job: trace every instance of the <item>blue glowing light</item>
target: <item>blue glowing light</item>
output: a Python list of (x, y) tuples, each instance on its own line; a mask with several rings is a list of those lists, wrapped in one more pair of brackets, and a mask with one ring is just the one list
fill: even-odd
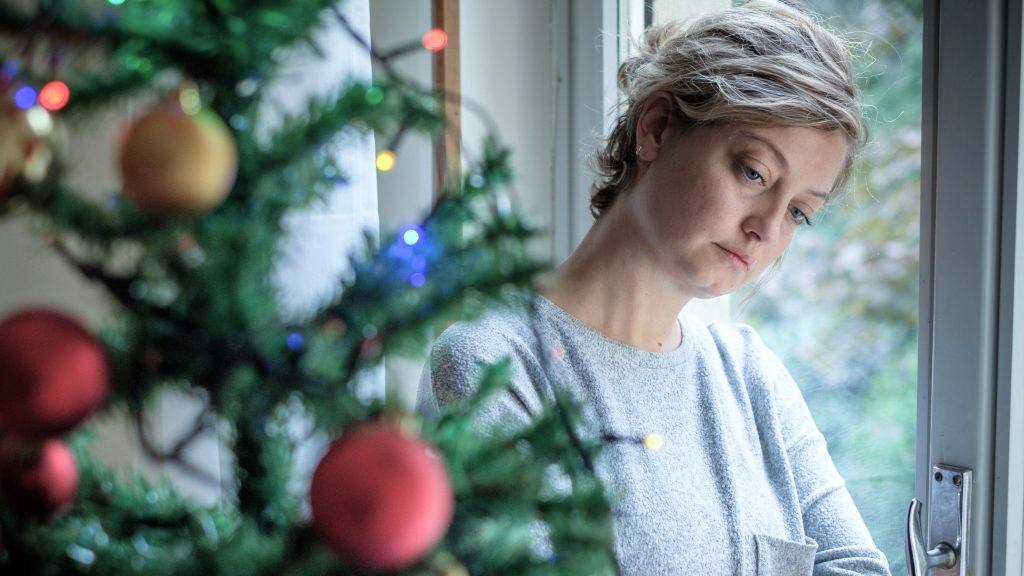
[(304, 340), (301, 334), (294, 332), (289, 334), (286, 341), (288, 348), (294, 351), (300, 350), (303, 346)]
[(411, 246), (416, 244), (419, 240), (420, 236), (418, 232), (414, 229), (407, 229), (403, 235), (403, 239), (406, 244)]
[(14, 95), (14, 102), (19, 109), (25, 110), (35, 105), (37, 97), (37, 93), (36, 90), (29, 86), (23, 86), (16, 91)]
[(416, 287), (421, 287), (426, 281), (425, 275), (419, 272), (414, 272), (416, 273), (411, 274), (409, 280), (412, 285)]

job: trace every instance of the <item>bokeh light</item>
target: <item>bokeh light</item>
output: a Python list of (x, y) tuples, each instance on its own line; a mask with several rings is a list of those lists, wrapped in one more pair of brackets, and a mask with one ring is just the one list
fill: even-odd
[(57, 111), (65, 107), (70, 99), (70, 91), (68, 87), (64, 82), (58, 81), (52, 81), (43, 86), (39, 93), (38, 98), (39, 104), (48, 111)]
[(445, 48), (448, 42), (448, 36), (442, 29), (434, 28), (426, 32), (422, 37), (421, 41), (425, 49), (432, 52), (437, 52)]

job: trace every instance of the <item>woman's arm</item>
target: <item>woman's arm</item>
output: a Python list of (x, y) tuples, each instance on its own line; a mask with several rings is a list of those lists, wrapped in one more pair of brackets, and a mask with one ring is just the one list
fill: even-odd
[(760, 349), (761, 366), (773, 389), (776, 408), (800, 501), (806, 535), (816, 540), (818, 544), (813, 576), (832, 576), (865, 575), (890, 576), (886, 557), (876, 546), (828, 451), (826, 440), (816, 425), (797, 384), (775, 353), (768, 348), (755, 333), (754, 341)]

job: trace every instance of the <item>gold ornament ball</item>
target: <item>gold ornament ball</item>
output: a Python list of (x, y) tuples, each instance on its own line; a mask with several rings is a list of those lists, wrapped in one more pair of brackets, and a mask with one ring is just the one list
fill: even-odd
[(186, 114), (180, 106), (164, 105), (151, 110), (133, 123), (123, 137), (119, 158), (124, 193), (139, 209), (147, 213), (164, 215), (197, 214), (212, 210), (225, 199), (234, 183), (237, 169), (237, 151), (230, 130), (216, 114), (202, 109), (197, 114)]

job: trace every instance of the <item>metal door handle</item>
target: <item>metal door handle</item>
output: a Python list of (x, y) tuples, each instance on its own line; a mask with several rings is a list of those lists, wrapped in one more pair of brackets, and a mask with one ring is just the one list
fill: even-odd
[(966, 550), (969, 531), (973, 475), (970, 469), (945, 465), (933, 466), (932, 475), (929, 518), (931, 525), (932, 542), (939, 540), (934, 547), (928, 550), (921, 524), (921, 501), (915, 498), (911, 501), (907, 516), (906, 547), (908, 571), (909, 576), (927, 576), (932, 568), (959, 569), (956, 574), (967, 575)]
[(941, 542), (931, 550), (927, 550), (924, 544), (920, 522), (920, 507), (922, 502), (913, 497), (909, 508), (907, 520), (907, 548), (908, 570), (909, 576), (926, 576), (929, 569), (936, 567), (949, 568), (955, 566), (957, 558), (956, 551), (947, 542)]

